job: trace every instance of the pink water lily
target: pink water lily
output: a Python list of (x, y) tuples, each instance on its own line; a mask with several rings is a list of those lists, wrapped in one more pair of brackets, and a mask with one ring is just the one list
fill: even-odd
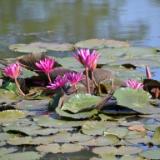
[(54, 81), (54, 82), (49, 84), (47, 87), (47, 88), (55, 90), (59, 88), (62, 88), (64, 85), (65, 87), (65, 85), (68, 81), (65, 75), (63, 76), (58, 75)]
[(81, 73), (69, 72), (65, 74), (66, 77), (69, 83), (71, 83), (71, 85), (76, 86), (74, 85), (78, 85), (76, 84), (83, 79), (83, 73)]
[(21, 71), (21, 67), (19, 63), (17, 63), (19, 62), (8, 65), (5, 69), (4, 67), (4, 72), (5, 76), (12, 78), (10, 79), (15, 79), (19, 77)]
[(130, 88), (135, 89), (142, 89), (144, 85), (142, 85), (144, 84), (135, 80), (127, 80), (126, 82), (125, 80), (125, 85)]
[(47, 76), (50, 83), (51, 83), (50, 73), (51, 73), (54, 67), (55, 61), (55, 60), (50, 58), (46, 58), (41, 60), (40, 61), (35, 63), (35, 64), (40, 71), (44, 72)]
[(87, 91), (89, 94), (90, 92), (89, 80), (88, 71), (90, 70), (92, 74), (92, 79), (91, 77), (92, 81), (94, 79), (93, 76), (93, 70), (96, 69), (98, 58), (99, 60), (99, 55), (96, 50), (93, 50), (92, 52), (88, 49), (79, 49), (78, 51), (77, 49), (77, 53), (74, 56), (85, 68), (86, 77)]
[(19, 63), (17, 62), (12, 64), (11, 64), (4, 68), (4, 75), (11, 78), (12, 79), (14, 79), (18, 90), (21, 95), (24, 96), (25, 96), (25, 95), (21, 89), (19, 83), (17, 79), (20, 75), (21, 71), (21, 67)]

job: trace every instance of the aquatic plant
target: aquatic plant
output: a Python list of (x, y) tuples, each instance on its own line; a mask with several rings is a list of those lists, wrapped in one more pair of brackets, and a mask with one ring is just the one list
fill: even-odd
[(66, 75), (62, 76), (58, 75), (54, 81), (55, 82), (50, 83), (47, 87), (47, 88), (55, 90), (59, 88), (62, 88), (64, 85), (65, 87), (65, 85), (68, 81), (66, 77)]
[(135, 80), (130, 79), (126, 81), (125, 80), (125, 85), (130, 88), (135, 89), (139, 89), (143, 88), (144, 85), (142, 85), (144, 84)]
[(93, 50), (92, 52), (88, 49), (78, 49), (76, 54), (74, 56), (85, 68), (86, 77), (87, 91), (89, 93), (90, 93), (90, 89), (89, 80), (88, 72), (89, 70), (91, 71), (91, 75), (92, 75), (91, 79), (94, 80), (93, 71), (95, 69), (96, 69), (98, 58), (99, 60), (99, 55), (96, 50)]
[(76, 88), (77, 83), (83, 79), (83, 73), (81, 73), (69, 72), (65, 74), (66, 77), (68, 82), (76, 89), (74, 90), (77, 90), (77, 86)]
[(40, 61), (35, 63), (36, 67), (47, 75), (49, 82), (50, 83), (52, 83), (51, 79), (50, 74), (52, 71), (54, 67), (55, 61), (55, 60), (50, 58), (46, 58), (41, 60)]
[(14, 79), (16, 85), (19, 92), (22, 96), (26, 96), (25, 95), (22, 90), (21, 91), (20, 85), (18, 81), (19, 80), (17, 80), (20, 75), (21, 71), (21, 67), (19, 63), (17, 62), (12, 64), (11, 64), (4, 68), (4, 75), (11, 78), (12, 79)]

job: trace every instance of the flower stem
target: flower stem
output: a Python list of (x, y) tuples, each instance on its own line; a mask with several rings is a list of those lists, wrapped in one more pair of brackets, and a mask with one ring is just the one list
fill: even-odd
[(95, 79), (93, 71), (91, 71), (91, 79), (96, 87), (98, 87), (98, 85)]
[(86, 66), (85, 70), (86, 74), (86, 81), (87, 89), (87, 93), (91, 94), (90, 93), (90, 89), (89, 80), (88, 72), (88, 68)]
[(15, 83), (20, 94), (20, 95), (25, 96), (25, 95), (21, 89), (18, 81), (16, 77), (15, 79)]
[(52, 81), (49, 73), (47, 73), (47, 78), (48, 76), (49, 83), (52, 83)]

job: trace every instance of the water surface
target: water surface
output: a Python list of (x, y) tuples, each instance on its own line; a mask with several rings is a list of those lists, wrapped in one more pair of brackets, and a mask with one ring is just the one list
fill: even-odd
[(55, 42), (76, 42), (82, 40), (93, 38), (105, 38), (110, 39), (125, 40), (131, 42), (131, 44), (138, 46), (143, 46), (160, 47), (160, 0), (117, 0), (54, 0), (7, 0), (0, 0), (0, 53), (1, 57), (11, 57), (16, 56), (8, 52), (7, 48), (9, 44), (20, 43), (29, 43), (34, 41)]

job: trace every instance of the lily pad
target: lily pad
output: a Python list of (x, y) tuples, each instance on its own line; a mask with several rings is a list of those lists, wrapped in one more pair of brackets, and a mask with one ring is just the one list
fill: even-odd
[(96, 109), (90, 110), (92, 111), (87, 111), (74, 114), (70, 113), (66, 111), (61, 110), (61, 108), (59, 107), (56, 108), (56, 113), (63, 117), (66, 117), (74, 119), (86, 119), (91, 117), (97, 114), (98, 112), (98, 110)]
[(64, 131), (63, 132), (57, 133), (57, 134), (53, 136), (54, 140), (54, 142), (64, 143), (75, 142), (84, 142), (89, 140), (93, 138), (93, 137), (79, 133), (76, 133), (72, 134), (68, 132)]
[(24, 118), (26, 115), (26, 113), (18, 110), (9, 110), (1, 112), (0, 113), (0, 123), (8, 122), (15, 121), (21, 118)]
[(2, 156), (7, 154), (12, 153), (18, 150), (15, 148), (5, 148), (1, 147), (0, 150), (0, 158), (2, 158)]
[(154, 134), (152, 138), (153, 143), (156, 145), (160, 145), (160, 127), (157, 127)]
[(42, 145), (37, 147), (36, 150), (37, 150), (43, 153), (43, 152), (46, 153), (65, 153), (76, 152), (81, 151), (84, 147), (78, 144), (64, 144), (60, 146), (59, 144), (50, 144), (46, 145)]
[(13, 44), (9, 46), (9, 49), (16, 52), (29, 53), (43, 53), (47, 51), (46, 49), (33, 46), (25, 44)]
[(136, 89), (126, 88), (121, 88), (117, 90), (116, 90), (113, 96), (117, 99), (117, 104), (133, 110), (140, 113), (145, 114), (150, 114), (158, 112), (159, 114), (160, 110), (160, 109), (157, 108), (150, 105), (149, 103), (149, 99), (150, 95), (145, 91), (141, 89), (135, 90)]
[(41, 155), (37, 152), (31, 151), (27, 151), (25, 152), (19, 152), (7, 154), (2, 157), (1, 158), (0, 156), (1, 160), (23, 160), (21, 159), (26, 160), (38, 160), (43, 156)]
[(102, 121), (103, 122), (99, 121), (89, 121), (85, 122), (82, 126), (82, 132), (87, 135), (103, 135), (104, 130), (105, 132), (106, 126), (106, 122)]
[(139, 154), (141, 156), (145, 158), (150, 159), (159, 160), (160, 158), (160, 149), (150, 150), (152, 149), (145, 151), (144, 151)]
[(102, 98), (98, 96), (94, 96), (89, 94), (77, 94), (75, 95), (70, 98), (69, 99), (66, 103), (65, 101), (61, 109), (61, 110), (65, 111), (69, 111), (73, 113), (77, 113), (85, 110), (89, 110), (95, 108), (97, 104), (101, 102)]
[(41, 48), (46, 50), (57, 51), (72, 51), (74, 49), (74, 45), (69, 43), (52, 43), (38, 42), (32, 42), (34, 43), (30, 43), (29, 46)]
[(109, 129), (105, 130), (104, 135), (106, 135), (110, 134), (115, 135), (120, 138), (124, 138), (128, 133), (128, 129), (124, 127), (110, 127), (112, 128), (107, 128)]
[(120, 140), (119, 139), (117, 136), (113, 135), (105, 135), (107, 136), (103, 136), (95, 138), (94, 138), (88, 141), (80, 143), (81, 145), (88, 146), (103, 146), (114, 145), (118, 144)]
[(76, 43), (75, 46), (77, 48), (83, 48), (96, 49), (108, 47), (114, 48), (115, 47), (129, 47), (129, 44), (127, 42), (119, 41), (112, 40), (100, 39), (90, 39), (82, 41)]
[(45, 127), (49, 127), (62, 128), (67, 128), (76, 127), (83, 126), (81, 125), (85, 122), (81, 121), (70, 121), (60, 120), (52, 118), (47, 115), (42, 115), (44, 116), (35, 117), (34, 120), (39, 126)]
[(117, 148), (115, 147), (106, 146), (104, 147), (97, 147), (93, 148), (93, 149), (92, 151), (97, 154), (101, 155), (106, 154), (120, 155), (124, 155), (128, 154), (127, 155), (140, 153), (142, 150), (141, 148), (132, 146), (122, 146)]

